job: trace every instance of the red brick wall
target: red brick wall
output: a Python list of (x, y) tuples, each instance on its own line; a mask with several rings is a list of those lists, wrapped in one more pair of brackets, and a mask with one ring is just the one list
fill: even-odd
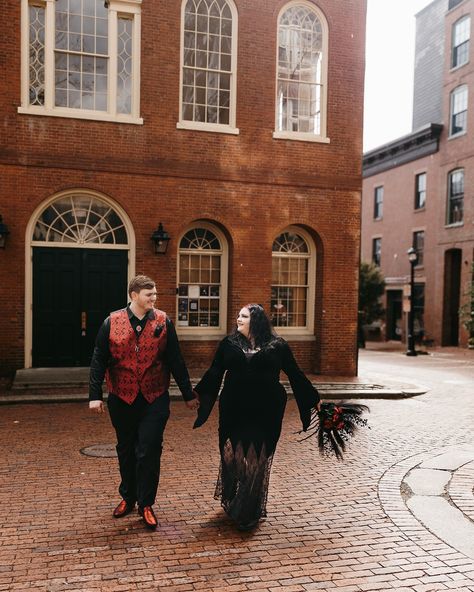
[[(324, 0), (318, 3), (328, 19), (330, 35), (328, 95), (328, 144), (273, 140), (274, 116), (276, 19), (283, 1), (236, 1), (239, 15), (237, 106), (238, 136), (175, 129), (178, 117), (180, 2), (166, 0), (142, 3), (141, 110), (143, 126), (17, 114), (20, 98), (20, 3), (16, 0), (6, 0), (5, 17), (12, 25), (10, 35), (0, 38), (0, 53), (8, 83), (0, 86), (0, 107), (3, 123), (0, 129), (0, 212), (12, 232), (6, 250), (0, 253), (0, 293), (4, 307), (4, 321), (0, 326), (0, 357), (4, 371), (23, 366), (25, 265), (24, 232), (35, 208), (54, 193), (71, 188), (85, 188), (104, 193), (121, 205), (129, 214), (137, 239), (136, 270), (158, 278), (161, 307), (174, 316), (175, 302), (177, 237), (191, 221), (204, 218), (219, 224), (229, 238), (230, 253), (229, 329), (241, 304), (254, 300), (269, 305), (271, 272), (271, 244), (276, 235), (289, 224), (301, 225), (311, 233), (318, 246), (317, 289), (315, 324), (316, 341), (294, 343), (298, 359), (305, 369), (330, 374), (354, 375), (356, 368), (355, 344), (359, 229), (362, 106), (365, 0), (352, 0), (337, 4)], [(183, 342), (190, 367), (206, 365), (216, 344), (203, 342)], [(165, 258), (153, 256), (150, 235), (160, 220), (173, 238)]]

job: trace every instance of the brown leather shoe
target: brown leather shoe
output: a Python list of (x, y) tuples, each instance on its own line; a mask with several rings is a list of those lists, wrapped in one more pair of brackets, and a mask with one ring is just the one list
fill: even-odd
[(116, 518), (120, 518), (130, 513), (134, 509), (135, 505), (133, 502), (133, 504), (129, 504), (129, 503), (122, 499), (121, 501), (116, 507), (113, 512), (113, 517)]
[(143, 519), (147, 528), (154, 530), (156, 529), (158, 524), (157, 519), (151, 506), (144, 506), (143, 508), (139, 507), (138, 512)]

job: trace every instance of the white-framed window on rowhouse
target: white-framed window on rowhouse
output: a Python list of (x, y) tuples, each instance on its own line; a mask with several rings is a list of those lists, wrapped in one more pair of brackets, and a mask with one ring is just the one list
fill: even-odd
[(420, 173), (415, 175), (415, 202), (414, 206), (416, 210), (425, 209), (426, 200), (427, 178), (426, 173)]
[(183, 0), (182, 6), (181, 31), (180, 115), (177, 127), (181, 129), (191, 129), (236, 134), (240, 133), (236, 126), (237, 33), (238, 27), (237, 10), (232, 0)]
[(424, 266), (424, 245), (425, 233), (423, 230), (413, 231), (413, 242), (412, 247), (416, 250), (417, 254), (417, 266)]
[(316, 275), (316, 251), (314, 243), (307, 233), (296, 227), (290, 227), (274, 239), (272, 249), (271, 321), (279, 334), (314, 334), (315, 279)]
[(383, 186), (379, 186), (374, 188), (374, 219), (377, 220), (382, 219), (383, 215), (383, 208), (384, 188)]
[(377, 237), (372, 239), (372, 261), (375, 265), (380, 266), (381, 262), (382, 243), (382, 239), (381, 237)]
[(461, 224), (463, 220), (464, 192), (464, 169), (461, 168), (451, 171), (448, 176), (448, 192), (447, 215), (447, 225), (457, 224)]
[(460, 135), (466, 133), (467, 129), (468, 90), (467, 85), (460, 85), (451, 92), (450, 99), (450, 131), (449, 129), (450, 136)]
[(274, 138), (279, 138), (328, 143), (327, 130), (327, 81), (328, 59), (328, 26), (325, 16), (315, 4), (302, 0), (296, 0), (284, 6), (278, 17), (276, 92), (276, 117)]
[(179, 243), (178, 263), (177, 308), (177, 326), (179, 334), (190, 334), (194, 336), (214, 334), (224, 334), (226, 330), (228, 255), (227, 241), (221, 232), (213, 226), (205, 222), (198, 222), (186, 231), (182, 236)]
[(140, 24), (141, 0), (110, 0), (107, 7), (104, 0), (21, 0), (22, 14), (22, 76), (20, 113), (110, 121), (141, 124), (140, 111)]
[(452, 40), (451, 63), (451, 68), (457, 68), (469, 62), (470, 38), (471, 19), (469, 15), (467, 15), (462, 17), (453, 24), (452, 29)]

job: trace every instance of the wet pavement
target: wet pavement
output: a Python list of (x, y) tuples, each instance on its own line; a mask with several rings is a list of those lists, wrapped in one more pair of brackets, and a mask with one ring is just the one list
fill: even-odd
[[(117, 468), (111, 445), (115, 441), (108, 417), (90, 416), (85, 403), (20, 404), (0, 406), (0, 442), (4, 451), (0, 461), (0, 590), (57, 592), (126, 591), (138, 590), (175, 592), (208, 591), (240, 591), (300, 592), (319, 590), (346, 592), (385, 590), (404, 592), (474, 591), (474, 352), (443, 348), (415, 358), (405, 357), (402, 352), (369, 348), (361, 353), (360, 373), (364, 380), (379, 384), (407, 384), (428, 392), (411, 398), (369, 400), (371, 430), (361, 430), (349, 446), (343, 462), (319, 456), (315, 441), (300, 442), (298, 416), (294, 401), (290, 399), (271, 477), (267, 519), (252, 533), (237, 532), (212, 496), (218, 467), (216, 415), (201, 429), (192, 431), (192, 415), (179, 400), (172, 403), (172, 415), (166, 431), (160, 488), (155, 509), (160, 523), (156, 532), (146, 531), (136, 513), (115, 521), (110, 514), (117, 501)], [(94, 457), (80, 452), (91, 447), (104, 453)]]

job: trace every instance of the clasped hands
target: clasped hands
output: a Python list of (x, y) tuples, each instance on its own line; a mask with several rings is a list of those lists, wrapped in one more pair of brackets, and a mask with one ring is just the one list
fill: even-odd
[[(93, 412), (99, 414), (104, 413), (104, 404), (102, 400), (94, 400), (89, 402), (89, 409)], [(187, 401), (185, 401), (187, 407), (192, 410), (196, 412), (199, 407), (199, 397), (197, 392), (193, 390), (193, 395), (194, 393), (195, 398)]]

